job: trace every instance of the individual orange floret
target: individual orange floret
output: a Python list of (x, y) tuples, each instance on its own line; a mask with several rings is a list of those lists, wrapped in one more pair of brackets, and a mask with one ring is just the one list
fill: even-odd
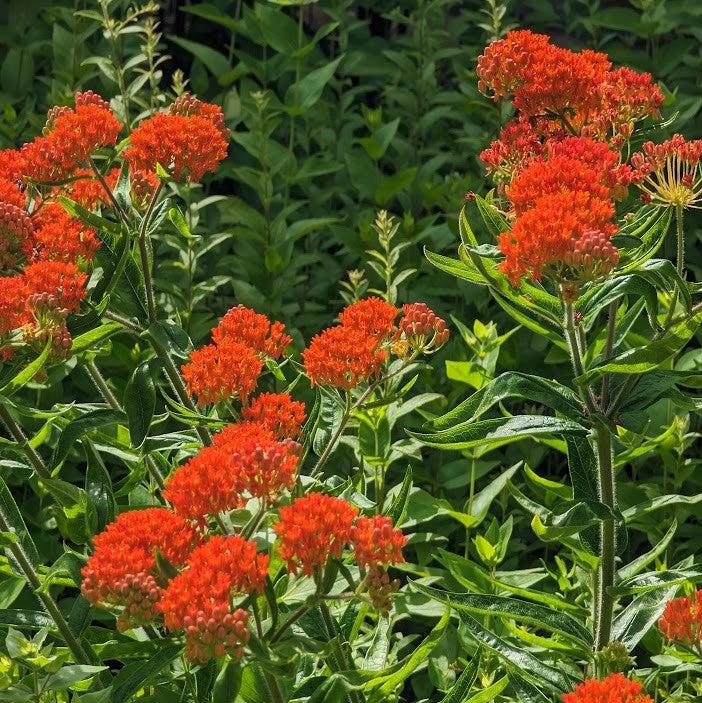
[(118, 628), (122, 630), (152, 621), (158, 615), (155, 606), (162, 594), (162, 578), (156, 568), (157, 552), (174, 567), (183, 566), (196, 543), (196, 531), (184, 520), (166, 508), (151, 508), (123, 513), (101, 533), (94, 538), (94, 552), (82, 570), (82, 593), (88, 601), (94, 604), (116, 605), (124, 608), (118, 620)]
[(312, 385), (326, 385), (343, 389), (352, 389), (375, 376), (380, 372), (387, 355), (385, 350), (378, 347), (376, 338), (344, 325), (339, 325), (327, 329), (313, 338), (302, 355), (306, 373)]
[(614, 673), (601, 680), (587, 680), (577, 686), (574, 692), (564, 694), (562, 698), (563, 703), (654, 703), (652, 698), (645, 694), (643, 687), (639, 682), (633, 681), (618, 673)]
[(449, 331), (444, 320), (436, 315), (424, 302), (410, 303), (403, 306), (403, 315), (399, 321), (397, 331), (393, 337), (391, 350), (399, 356), (408, 358), (412, 353), (421, 354), (431, 354), (438, 350), (448, 341)]
[(702, 647), (702, 589), (689, 597), (681, 597), (673, 599), (666, 604), (665, 610), (658, 622), (658, 627), (667, 639), (687, 647)]
[(228, 339), (216, 344), (210, 344), (192, 352), (189, 363), (182, 366), (181, 371), (190, 394), (196, 396), (198, 404), (218, 403), (228, 399), (237, 399), (245, 401), (254, 390), (264, 362), (251, 347), (243, 343)]
[(343, 549), (351, 537), (354, 520), (358, 512), (356, 508), (345, 500), (313, 492), (295, 500), (291, 505), (281, 508), (279, 521), (273, 527), (279, 538), (278, 554), (287, 564), (289, 572), (297, 574), (299, 571), (308, 576), (327, 563), (329, 559), (340, 557)]
[(361, 569), (369, 567), (385, 567), (404, 562), (402, 550), (408, 540), (399, 529), (394, 528), (390, 518), (383, 516), (377, 515), (372, 517), (359, 517), (352, 529), (350, 540), (353, 548), (356, 562)]
[(0, 202), (0, 270), (7, 272), (17, 268), (21, 262), (30, 256), (33, 248), (33, 226), (32, 221), (24, 209), (6, 202)]
[(485, 165), (487, 173), (492, 175), (496, 181), (510, 181), (516, 172), (521, 170), (536, 156), (540, 155), (544, 149), (540, 135), (534, 127), (533, 121), (525, 118), (518, 118), (507, 123), (500, 131), (498, 139), (492, 142), (488, 148), (481, 152), (479, 158)]
[(227, 341), (234, 341), (248, 346), (257, 352), (276, 358), (281, 356), (286, 346), (292, 342), (291, 338), (286, 334), (284, 325), (279, 322), (271, 322), (266, 315), (259, 313), (242, 305), (238, 305), (228, 310), (216, 327), (212, 331), (212, 339), (217, 344)]
[(80, 303), (85, 294), (85, 285), (87, 281), (87, 275), (79, 271), (75, 264), (70, 262), (52, 261), (37, 261), (26, 266), (23, 271), (25, 294), (28, 300), (32, 295), (45, 294), (54, 297), (56, 307), (69, 313), (79, 311)]
[(17, 181), (13, 181), (0, 177), (0, 203), (5, 203), (13, 205), (23, 210), (26, 210), (27, 200), (27, 196), (23, 189)]
[(247, 626), (248, 615), (246, 611), (231, 605), (232, 598), (263, 592), (268, 570), (268, 555), (257, 553), (257, 545), (238, 536), (214, 536), (192, 552), (186, 569), (170, 581), (157, 607), (163, 614), (166, 627), (175, 631), (184, 630), (186, 642), (185, 655), (189, 660), (200, 663), (227, 653), (233, 656), (242, 656), (243, 648), (249, 637)]
[(338, 316), (343, 326), (368, 336), (378, 342), (388, 336), (393, 328), (394, 321), (398, 313), (398, 308), (378, 297), (369, 297), (348, 305)]
[(85, 226), (80, 220), (69, 215), (60, 203), (54, 202), (46, 202), (32, 217), (34, 229), (33, 240), (35, 250), (34, 255), (36, 259), (70, 262), (80, 259), (87, 261), (91, 260), (100, 245), (95, 229)]
[(243, 419), (259, 423), (268, 429), (280, 438), (295, 438), (300, 434), (301, 428), (306, 416), (305, 404), (295, 400), (287, 393), (262, 393), (255, 398), (246, 406), (242, 410)]
[[(594, 231), (602, 233), (610, 240), (617, 228), (610, 221), (615, 211), (611, 201), (599, 199), (584, 191), (561, 191), (551, 195), (545, 195), (538, 198), (535, 205), (517, 218), (512, 229), (501, 234), (498, 242), (500, 251), (506, 256), (500, 267), (515, 286), (523, 275), (538, 281), (547, 267), (555, 267), (554, 274), (559, 277), (561, 264), (569, 265), (570, 257), (578, 240), (587, 232)], [(606, 258), (611, 258), (610, 252), (606, 251)]]
[(130, 147), (125, 151), (124, 156), (135, 170), (154, 172), (158, 163), (178, 182), (186, 181), (196, 182), (201, 180), (205, 173), (214, 172), (227, 154), (227, 141), (217, 127), (210, 119), (199, 116), (187, 116), (176, 114), (158, 113), (141, 122), (132, 132), (130, 138)]

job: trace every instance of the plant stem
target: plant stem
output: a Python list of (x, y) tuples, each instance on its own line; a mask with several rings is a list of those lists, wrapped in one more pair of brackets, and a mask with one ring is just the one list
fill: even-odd
[[(595, 650), (599, 651), (609, 643), (611, 634), (614, 600), (607, 590), (614, 585), (616, 548), (616, 521), (612, 518), (602, 521), (600, 529), (601, 549), (597, 580), (597, 591), (593, 611)], [(598, 423), (595, 430), (598, 470), (598, 485), (601, 502), (613, 511), (617, 506), (613, 463), (612, 434), (605, 425)]]
[[(575, 323), (575, 313), (572, 302), (566, 301), (564, 297), (563, 303), (564, 307), (564, 317), (563, 324), (565, 336), (573, 369), (576, 377), (584, 375), (583, 355), (578, 338)], [(594, 395), (589, 385), (583, 390), (583, 398), (588, 411), (592, 413), (597, 411)]]
[(124, 225), (128, 225), (128, 217), (116, 199), (114, 193), (107, 183), (99, 168), (92, 157), (90, 157), (89, 162), (97, 180), (98, 180), (116, 212), (118, 216)]
[(676, 223), (676, 233), (677, 253), (676, 266), (678, 274), (683, 278), (685, 273), (685, 250), (684, 227), (684, 213), (682, 205), (676, 205), (675, 211)]
[[(69, 625), (55, 602), (49, 593), (40, 590), (42, 584), (30, 559), (25, 552), (18, 540), (7, 547), (9, 549), (35, 594), (53, 620), (62, 638), (71, 652), (75, 661), (79, 664), (87, 665), (92, 664), (91, 659), (83, 648), (81, 644), (71, 631)], [(0, 505), (0, 529), (4, 532), (12, 532), (11, 527)]]
[(7, 408), (0, 402), (0, 419), (5, 425), (15, 441), (22, 449), (32, 464), (38, 475), (42, 478), (50, 478), (51, 474), (48, 468), (41, 457), (31, 444), (21, 428), (14, 419)]
[(311, 471), (310, 476), (314, 476), (319, 472), (326, 462), (334, 448), (344, 429), (350, 417), (352, 407), (350, 394), (347, 391), (345, 399), (345, 408), (337, 428), (330, 438), (317, 462)]
[[(609, 304), (608, 317), (607, 334), (604, 352), (604, 359), (609, 360), (612, 355), (614, 343), (614, 337), (616, 325), (616, 317), (619, 304), (618, 299)], [(610, 374), (605, 374), (602, 383), (600, 405), (602, 412), (606, 412), (609, 403), (610, 385)]]
[(117, 322), (130, 331), (138, 335), (143, 333), (146, 330), (137, 323), (123, 316), (108, 310), (103, 312), (103, 317)]
[[(85, 364), (86, 370), (91, 379), (107, 403), (114, 410), (119, 412), (123, 411), (122, 406), (112, 392), (99, 369), (93, 360)], [(165, 487), (164, 478), (159, 468), (148, 454), (144, 459), (145, 464), (149, 473), (157, 485), (160, 491), (163, 491)]]
[(142, 221), (139, 232), (138, 241), (146, 294), (149, 322), (151, 325), (157, 321), (154, 299), (152, 275), (151, 274), (151, 266), (148, 254), (148, 227), (156, 204), (163, 188), (163, 182), (160, 181), (150, 200)]
[(288, 628), (305, 614), (310, 608), (308, 604), (303, 604), (281, 625), (277, 632), (275, 632), (270, 641), (271, 645), (278, 641)]

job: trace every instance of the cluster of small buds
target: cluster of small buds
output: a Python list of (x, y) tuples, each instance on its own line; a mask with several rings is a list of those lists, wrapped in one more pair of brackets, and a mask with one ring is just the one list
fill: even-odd
[(403, 305), (403, 314), (391, 344), (392, 353), (402, 358), (406, 358), (414, 354), (430, 354), (438, 350), (448, 341), (449, 332), (444, 320), (440, 318), (423, 302)]
[(386, 569), (379, 567), (374, 567), (368, 570), (365, 581), (368, 591), (368, 595), (374, 607), (380, 612), (387, 612), (391, 609), (393, 596), (398, 590), (400, 586), (399, 579), (390, 579)]
[(72, 338), (66, 326), (66, 321), (69, 311), (61, 306), (57, 296), (46, 292), (31, 294), (26, 302), (33, 319), (24, 326), (22, 338), (24, 342), (35, 347), (40, 351), (51, 339), (51, 346), (50, 357), (54, 360), (63, 360), (70, 357), (72, 342)]
[(254, 497), (260, 498), (270, 503), (276, 500), (285, 487), (290, 488), (294, 482), (295, 474), (301, 449), (301, 444), (289, 438), (277, 442), (256, 446), (253, 451), (242, 454), (236, 451), (232, 452), (231, 460), (236, 464), (246, 465), (246, 470), (241, 472), (240, 479), (245, 485), (240, 487)]
[(152, 575), (144, 573), (128, 574), (115, 582), (114, 587), (115, 594), (119, 596), (119, 602), (125, 605), (117, 620), (117, 629), (121, 632), (153, 622), (157, 615), (156, 604), (161, 596), (162, 590)]
[(249, 614), (240, 608), (228, 613), (226, 608), (214, 606), (209, 614), (199, 610), (195, 616), (185, 616), (184, 621), (184, 628), (186, 640), (185, 655), (189, 660), (198, 663), (204, 663), (213, 658), (220, 657), (226, 653), (237, 658), (243, 656), (244, 652), (243, 648), (249, 640), (250, 632), (247, 626)]
[(619, 253), (616, 247), (612, 244), (610, 236), (606, 233), (598, 230), (588, 230), (581, 237), (574, 241), (573, 248), (564, 258), (564, 263), (572, 268), (578, 281), (582, 282), (595, 280), (610, 273), (619, 262)]
[(47, 113), (47, 119), (41, 133), (45, 136), (49, 134), (53, 129), (59, 117), (72, 111), (68, 106), (52, 106)]
[(220, 108), (214, 105), (203, 102), (191, 94), (186, 92), (176, 98), (169, 108), (169, 113), (175, 115), (182, 115), (188, 117), (197, 116), (209, 119), (219, 131), (224, 139), (228, 141), (230, 134), (230, 130), (226, 127), (223, 113)]
[(33, 227), (31, 219), (25, 211), (13, 204), (0, 202), (0, 270), (5, 272), (14, 268), (18, 265), (23, 254), (26, 256), (32, 247), (31, 238), (33, 231)]
[(103, 98), (98, 94), (91, 90), (89, 90), (75, 93), (75, 103), (76, 107), (91, 105), (101, 108), (108, 111), (110, 108), (109, 102)]

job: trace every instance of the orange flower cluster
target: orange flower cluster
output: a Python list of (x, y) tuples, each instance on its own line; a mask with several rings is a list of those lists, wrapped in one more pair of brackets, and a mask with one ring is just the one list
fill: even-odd
[(81, 589), (84, 596), (90, 603), (122, 606), (123, 610), (118, 620), (118, 627), (122, 630), (152, 621), (157, 614), (155, 608), (162, 594), (156, 567), (156, 552), (174, 566), (184, 565), (196, 542), (196, 533), (189, 524), (166, 508), (150, 508), (143, 510), (134, 510), (122, 514), (94, 539), (94, 552), (82, 570), (83, 579)]
[(107, 102), (91, 91), (77, 93), (75, 97), (75, 110), (67, 107), (54, 108), (50, 111), (43, 135), (38, 137), (34, 141), (24, 145), (20, 151), (23, 162), (22, 176), (39, 183), (52, 183), (70, 178), (79, 167), (86, 163), (93, 154), (101, 148), (114, 145), (122, 126), (111, 111)]
[(702, 140), (686, 141), (682, 135), (678, 134), (659, 145), (649, 141), (643, 144), (642, 151), (632, 155), (631, 162), (634, 169), (633, 180), (643, 192), (645, 200), (666, 206), (671, 205), (690, 207), (699, 203), (702, 196), (702, 170), (700, 163), (702, 156)]
[(502, 130), (499, 137), (481, 155), (481, 159), (498, 182), (510, 181), (514, 174), (541, 153), (546, 142), (559, 141), (569, 135), (587, 136), (609, 142), (613, 148), (620, 149), (633, 133), (636, 123), (648, 117), (658, 118), (664, 97), (649, 73), (639, 73), (627, 68), (612, 69), (606, 55), (588, 50), (577, 53), (552, 45), (547, 36), (522, 30), (511, 32), (502, 39), (490, 44), (478, 61), (479, 89), (493, 97), (511, 99), (518, 112), (517, 117)]
[(213, 342), (191, 353), (190, 362), (182, 367), (182, 374), (190, 393), (196, 396), (200, 405), (221, 402), (229, 398), (237, 398), (245, 402), (254, 389), (263, 367), (263, 359), (266, 355), (277, 359), (291, 340), (284, 330), (284, 326), (278, 322), (271, 323), (266, 316), (240, 305), (229, 310), (212, 333)]
[[(75, 180), (67, 187), (67, 195), (69, 198), (88, 210), (93, 210), (97, 207), (110, 206), (111, 204), (103, 186), (90, 169), (79, 169), (74, 172)], [(119, 168), (111, 168), (104, 176), (105, 183), (113, 190), (117, 183), (119, 175)]]
[(574, 692), (563, 694), (563, 703), (654, 703), (652, 698), (646, 695), (641, 684), (631, 680), (619, 673), (614, 673), (601, 680), (588, 680), (577, 686)]
[(220, 162), (226, 157), (229, 131), (224, 125), (224, 118), (220, 108), (214, 105), (204, 103), (189, 95), (183, 95), (173, 103), (168, 113), (158, 113), (142, 121), (130, 136), (130, 145), (124, 155), (131, 165), (133, 170), (153, 173), (158, 163), (177, 181), (200, 181), (205, 173), (215, 171)]
[(664, 98), (649, 74), (639, 74), (629, 69), (611, 69), (611, 63), (605, 54), (588, 50), (575, 52), (555, 46), (546, 35), (535, 34), (528, 30), (512, 31), (501, 39), (490, 44), (478, 60), (479, 89), (497, 99), (510, 98), (522, 117), (542, 117), (559, 120), (570, 132), (584, 130), (586, 134), (602, 136), (615, 135), (630, 136), (634, 123), (648, 116), (657, 117)]
[(278, 554), (286, 562), (290, 572), (296, 574), (301, 570), (304, 575), (311, 576), (317, 568), (324, 566), (330, 558), (337, 558), (341, 556), (344, 546), (349, 542), (358, 510), (345, 500), (314, 492), (310, 492), (306, 496), (296, 499), (291, 505), (281, 508), (279, 521), (273, 527), (279, 538)]
[(227, 653), (240, 657), (249, 636), (247, 625), (248, 613), (240, 608), (234, 609), (231, 603), (232, 597), (262, 593), (267, 574), (269, 559), (267, 555), (257, 553), (256, 544), (239, 536), (213, 536), (193, 551), (184, 570), (170, 581), (157, 605), (158, 610), (163, 614), (166, 627), (172, 630), (184, 630), (186, 639), (185, 656), (192, 661), (201, 663)]
[(387, 357), (387, 352), (382, 346), (386, 338), (390, 335), (397, 312), (395, 307), (377, 297), (370, 297), (347, 306), (340, 315), (341, 324), (327, 329), (313, 338), (302, 356), (308, 378), (313, 385), (329, 385), (337, 388), (352, 389), (379, 373), (383, 363)]
[(381, 516), (374, 516), (372, 517), (359, 517), (352, 529), (350, 540), (353, 546), (355, 559), (360, 568), (387, 566), (404, 562), (402, 551), (408, 540), (399, 529), (394, 528), (389, 517)]
[(86, 226), (78, 219), (70, 216), (58, 202), (47, 202), (32, 216), (35, 256), (56, 261), (68, 262), (78, 260), (90, 261), (100, 245), (94, 229)]
[(305, 403), (294, 401), (288, 393), (262, 393), (242, 409), (242, 416), (246, 420), (260, 424), (279, 438), (294, 438), (299, 436), (302, 425), (306, 417)]
[(33, 224), (28, 214), (20, 207), (12, 203), (0, 202), (0, 269), (4, 271), (15, 269), (23, 258), (31, 256), (32, 244)]
[(206, 516), (243, 506), (248, 498), (256, 497), (268, 504), (275, 502), (283, 490), (293, 486), (299, 460), (300, 445), (289, 438), (281, 438), (269, 429), (276, 419), (264, 416), (263, 422), (247, 421), (228, 426), (213, 438), (213, 445), (204, 448), (194, 457), (176, 469), (167, 481), (164, 496), (179, 514), (200, 521)]
[(702, 589), (698, 591), (690, 597), (682, 597), (673, 599), (666, 604), (665, 610), (658, 622), (658, 627), (667, 639), (687, 647), (702, 646)]

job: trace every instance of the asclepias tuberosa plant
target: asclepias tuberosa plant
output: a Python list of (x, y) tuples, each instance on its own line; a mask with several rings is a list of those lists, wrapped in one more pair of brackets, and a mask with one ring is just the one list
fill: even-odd
[[(188, 333), (193, 311), (175, 308), (160, 276), (175, 242), (186, 242), (181, 266), (190, 272), (203, 238), (192, 231), (191, 190), (225, 158), (231, 136), (220, 108), (181, 91), (167, 107), (140, 115), (131, 129), (121, 123), (108, 102), (89, 90), (49, 112), (43, 134), (17, 150), (0, 151), (0, 351), (0, 417), (6, 429), (0, 487), (0, 532), (15, 599), (26, 587), (31, 605), (4, 610), (8, 649), (19, 659), (2, 684), (15, 701), (50, 695), (85, 703), (137, 700), (366, 702), (409, 700), (422, 667), (433, 660), (430, 700), (590, 703), (651, 703), (650, 682), (631, 676), (631, 651), (650, 630), (696, 660), (701, 654), (700, 594), (676, 595), (681, 584), (702, 578), (690, 558), (669, 569), (646, 572), (673, 537), (627, 565), (619, 563), (637, 507), (621, 509), (617, 501), (620, 437), (661, 399), (695, 411), (696, 373), (673, 369), (673, 362), (698, 329), (702, 313), (684, 266), (685, 211), (700, 199), (702, 143), (676, 137), (658, 144), (638, 138), (659, 120), (663, 97), (650, 76), (614, 68), (602, 53), (567, 51), (530, 32), (514, 32), (488, 46), (477, 67), (481, 90), (496, 99), (511, 99), (516, 115), (482, 157), (497, 186), (485, 197), (471, 195), (459, 218), (461, 241), (458, 260), (427, 252), (437, 267), (485, 288), (517, 323), (544, 337), (573, 367), (568, 384), (517, 371), (482, 379), (479, 391), (438, 418), (426, 410), (438, 397), (414, 390), (432, 355), (449, 342), (449, 327), (426, 303), (397, 300), (410, 270), (399, 270), (398, 222), (382, 211), (373, 225), (380, 247), (368, 253), (379, 284), (373, 290), (360, 272), (351, 272), (337, 321), (304, 344), (284, 324), (241, 304), (230, 308), (210, 331), (210, 341), (195, 348)], [(462, 451), (485, 450), (529, 438), (543, 441), (567, 456), (572, 486), (541, 479), (525, 465), (525, 474), (558, 498), (540, 505), (510, 481), (522, 467), (514, 465), (473, 498), (471, 514), (460, 513), (417, 486), (408, 463), (420, 464), (422, 447)], [(536, 537), (564, 546), (587, 586), (569, 601), (571, 573), (560, 559), (559, 593), (535, 588), (543, 574), (500, 572), (514, 524), (495, 522), (473, 542), (485, 568), (462, 556), (435, 547), (447, 540), (413, 528), (438, 516), (459, 517), (469, 531), (485, 518), (491, 501), (504, 491), (530, 516)], [(133, 366), (124, 383), (108, 374), (111, 345)], [(58, 532), (64, 550), (47, 558), (37, 533)], [(417, 639), (412, 617), (437, 617), (429, 632)], [(62, 395), (80, 375), (90, 400)], [(657, 258), (672, 231), (677, 246), (674, 261)], [(689, 498), (663, 496), (642, 508), (648, 512)], [(439, 677), (444, 648), (454, 648), (450, 676)], [(512, 415), (506, 407), (537, 404), (547, 412)], [(429, 427), (404, 422), (420, 410)], [(351, 470), (336, 460), (351, 455)]]
[[(533, 532), (544, 541), (559, 543), (573, 551), (580, 567), (590, 573), (589, 614), (579, 623), (588, 629), (576, 658), (594, 678), (625, 668), (629, 652), (642, 638), (683, 581), (700, 577), (689, 559), (668, 571), (644, 573), (645, 560), (620, 564), (627, 542), (627, 524), (637, 516), (636, 507), (622, 511), (617, 500), (617, 482), (628, 480), (617, 454), (624, 449), (620, 436), (645, 424), (647, 410), (663, 398), (686, 412), (699, 409), (697, 372), (675, 370), (675, 361), (693, 338), (702, 321), (702, 303), (694, 298), (698, 287), (688, 282), (685, 269), (685, 212), (700, 204), (702, 141), (686, 141), (680, 134), (656, 144), (649, 137), (661, 123), (663, 96), (650, 75), (613, 67), (605, 55), (587, 50), (578, 53), (554, 46), (547, 36), (516, 30), (486, 48), (477, 65), (480, 90), (495, 100), (510, 99), (515, 114), (480, 157), (496, 186), (485, 196), (469, 192), (459, 217), (460, 241), (457, 260), (426, 251), (429, 261), (447, 273), (485, 288), (512, 319), (547, 339), (557, 353), (567, 355), (572, 371), (568, 384), (516, 370), (499, 376), (414, 436), (428, 447), (462, 451), (539, 438), (553, 438), (567, 457), (571, 485), (550, 508), (537, 503), (513, 487), (513, 497), (532, 517)], [(563, 700), (568, 701), (650, 701), (639, 684), (612, 677), (599, 682), (594, 679)], [(524, 701), (549, 700), (564, 686), (563, 671), (535, 668), (525, 659), (527, 681), (512, 682)], [(506, 658), (507, 669), (522, 667), (517, 656), (529, 656), (521, 644), (505, 642), (469, 614), (464, 623), (474, 641)], [(677, 605), (682, 635), (661, 619), (663, 633), (698, 649), (699, 609), (694, 596)], [(480, 612), (477, 599), (472, 609), (462, 607), (469, 596), (420, 587), (423, 592), (468, 612)], [(663, 496), (640, 509), (645, 511), (687, 500), (684, 496)], [(511, 414), (505, 406), (544, 406), (543, 414)], [(669, 237), (675, 239), (675, 259), (660, 258)]]

